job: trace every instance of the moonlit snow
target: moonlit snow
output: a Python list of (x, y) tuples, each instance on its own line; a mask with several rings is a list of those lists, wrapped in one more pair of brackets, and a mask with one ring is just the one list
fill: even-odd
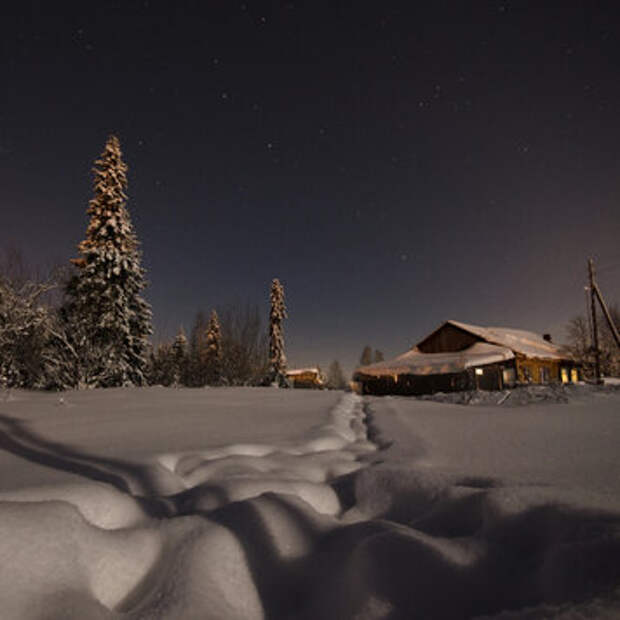
[(47, 394), (16, 391), (0, 394), (0, 614), (3, 619), (113, 619), (276, 618), (325, 619), (496, 618), (620, 618), (620, 390), (576, 390), (567, 403), (469, 406), (398, 397), (360, 397), (349, 393), (258, 388), (168, 389), (155, 387)]

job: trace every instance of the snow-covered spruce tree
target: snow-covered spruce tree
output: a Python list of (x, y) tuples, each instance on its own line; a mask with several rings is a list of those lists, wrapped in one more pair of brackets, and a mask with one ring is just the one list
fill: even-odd
[(65, 316), (71, 326), (75, 345), (80, 357), (76, 385), (80, 387), (99, 387), (144, 385), (147, 364), (148, 336), (152, 333), (151, 322), (152, 315), (150, 307), (140, 294), (145, 287), (145, 272), (141, 265), (141, 254), (138, 241), (126, 205), (127, 167), (123, 160), (118, 137), (110, 136), (101, 157), (94, 163), (94, 196), (87, 211), (90, 219), (85, 238), (78, 246), (81, 257), (72, 261), (78, 266), (78, 273), (66, 287), (69, 301), (65, 308)]
[(287, 386), (286, 375), (286, 359), (284, 348), (283, 321), (287, 316), (284, 298), (284, 288), (277, 278), (272, 281), (270, 296), (270, 303), (269, 348), (269, 365), (268, 378), (269, 384), (275, 384), (281, 386)]
[(212, 385), (216, 385), (221, 382), (222, 374), (222, 336), (218, 316), (216, 310), (212, 310), (206, 335), (205, 363), (207, 384)]

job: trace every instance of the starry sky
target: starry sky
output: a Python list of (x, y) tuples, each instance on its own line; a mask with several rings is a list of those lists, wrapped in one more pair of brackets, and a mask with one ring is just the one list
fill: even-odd
[(326, 365), (335, 358), (350, 372), (366, 343), (390, 356), (401, 353), (447, 318), (485, 325), (503, 325), (550, 333), (561, 342), (564, 322), (585, 309), (586, 258), (593, 255), (607, 301), (620, 302), (620, 40), (620, 8), (613, 2), (572, 2), (570, 8), (547, 2), (251, 2), (11, 2), (0, 15), (0, 179), (1, 197), (0, 247), (18, 247), (33, 264), (67, 263), (85, 232), (93, 163), (110, 133), (118, 134), (129, 169), (129, 209), (139, 236), (150, 283), (145, 295), (155, 310), (155, 341), (172, 336), (180, 323), (189, 329), (196, 311), (234, 302), (258, 303), (267, 316), (270, 279), (279, 276), (285, 287), (290, 318), (285, 325), (289, 366)]

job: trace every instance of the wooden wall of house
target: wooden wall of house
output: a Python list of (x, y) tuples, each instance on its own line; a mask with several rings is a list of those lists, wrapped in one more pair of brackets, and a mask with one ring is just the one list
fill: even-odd
[(578, 370), (574, 363), (567, 361), (544, 360), (517, 355), (515, 360), (478, 367), (479, 374), (474, 367), (458, 373), (427, 375), (390, 375), (378, 377), (358, 374), (353, 379), (359, 387), (361, 393), (379, 395), (410, 395), (415, 396), (440, 392), (447, 392), (471, 390), (500, 390), (514, 387), (515, 374), (517, 383), (525, 384), (529, 383), (536, 384), (556, 382), (561, 381), (561, 368), (565, 368), (570, 378), (572, 369)]
[(379, 377), (363, 376), (358, 375), (355, 379), (362, 386), (361, 390), (363, 394), (382, 395), (408, 395), (415, 396), (440, 392), (451, 392), (472, 389), (470, 373), (463, 372), (459, 373), (428, 375), (406, 375), (402, 374), (397, 376), (388, 375)]
[(483, 375), (476, 375), (474, 370), (474, 381), (477, 389), (490, 391), (503, 389), (503, 378), (502, 380), (503, 367), (499, 365), (494, 364), (481, 368)]
[(560, 362), (555, 360), (546, 360), (535, 358), (529, 358), (517, 353), (516, 357), (517, 375), (519, 383), (528, 383), (541, 384), (560, 381)]
[(450, 324), (446, 324), (438, 329), (417, 345), (418, 349), (424, 353), (455, 352), (463, 350), (477, 342), (481, 342), (480, 338)]
[(514, 369), (514, 360), (505, 362), (489, 364), (477, 368), (482, 373), (476, 373), (476, 368), (469, 368), (459, 373), (451, 373), (427, 375), (386, 375), (379, 377), (360, 374), (355, 374), (354, 381), (360, 388), (360, 392), (365, 394), (386, 395), (390, 394), (415, 396), (440, 392), (448, 392), (474, 390), (501, 390), (514, 385), (506, 385), (504, 377), (504, 370)]

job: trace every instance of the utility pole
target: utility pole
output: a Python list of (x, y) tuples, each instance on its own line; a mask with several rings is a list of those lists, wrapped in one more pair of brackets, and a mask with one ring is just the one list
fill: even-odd
[(597, 384), (601, 383), (600, 366), (600, 355), (598, 339), (598, 331), (596, 314), (594, 272), (594, 267), (592, 257), (588, 261), (589, 282), (590, 294), (590, 305), (592, 325), (592, 346), (594, 354), (595, 368), (595, 381)]
[(595, 281), (594, 286), (594, 291), (601, 307), (609, 328), (619, 349), (620, 347), (620, 334), (614, 322), (607, 306), (605, 302), (601, 291), (597, 283)]

